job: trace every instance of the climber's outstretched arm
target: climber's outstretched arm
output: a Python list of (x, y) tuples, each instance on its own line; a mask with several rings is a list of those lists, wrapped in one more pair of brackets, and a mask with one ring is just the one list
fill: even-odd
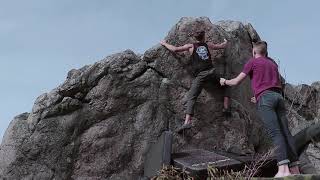
[(247, 75), (248, 74), (246, 74), (242, 72), (237, 76), (238, 77), (228, 80), (227, 80), (224, 78), (220, 78), (220, 82), (221, 86), (228, 85), (228, 86), (232, 86), (237, 85), (243, 81)]
[(226, 48), (228, 42), (225, 38), (224, 41), (224, 42), (219, 44), (215, 44), (212, 42), (207, 42), (208, 45), (210, 49), (222, 49)]
[(190, 48), (193, 48), (193, 44), (186, 44), (182, 46), (177, 47), (167, 43), (163, 40), (159, 42), (161, 43), (160, 44), (164, 46), (168, 49), (173, 52), (178, 52), (189, 51)]

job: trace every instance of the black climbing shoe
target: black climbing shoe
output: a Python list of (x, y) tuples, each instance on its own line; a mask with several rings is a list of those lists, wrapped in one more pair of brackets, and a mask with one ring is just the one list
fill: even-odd
[(188, 124), (184, 124), (178, 128), (176, 130), (177, 133), (181, 133), (184, 129), (185, 130), (192, 128), (194, 126), (190, 123)]
[(222, 113), (223, 111), (224, 116), (229, 117), (232, 115), (230, 106), (229, 108), (225, 109), (227, 108), (223, 108)]

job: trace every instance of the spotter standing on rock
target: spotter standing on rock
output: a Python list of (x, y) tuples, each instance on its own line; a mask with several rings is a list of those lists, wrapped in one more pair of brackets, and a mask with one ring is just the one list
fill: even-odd
[[(210, 81), (214, 81), (219, 84), (219, 79), (223, 75), (216, 72), (218, 71), (213, 67), (211, 56), (209, 49), (217, 50), (218, 49), (222, 49), (226, 48), (227, 42), (225, 38), (223, 43), (217, 44), (210, 42), (205, 42), (205, 31), (200, 31), (195, 34), (195, 38), (198, 42), (182, 45), (184, 46), (177, 47), (169, 44), (164, 41), (159, 42), (168, 49), (173, 52), (181, 52), (188, 51), (191, 55), (191, 60), (195, 78), (192, 82), (192, 84), (187, 96), (186, 110), (186, 114), (184, 124), (176, 131), (179, 132), (184, 129), (190, 128), (192, 127), (191, 123), (192, 117), (194, 113), (194, 106), (197, 98), (201, 92), (205, 83), (209, 83)], [(224, 106), (223, 110), (226, 114), (230, 113), (229, 104), (229, 88), (224, 88)]]
[[(248, 61), (244, 67), (242, 72), (235, 78), (230, 80), (223, 78), (220, 79), (220, 84), (223, 86), (227, 85), (232, 86), (236, 85), (243, 81), (247, 75), (250, 76), (252, 88), (255, 96), (258, 113), (263, 122), (264, 126), (272, 140), (275, 147), (275, 152), (278, 163), (278, 172), (275, 177), (282, 177), (290, 175), (291, 173), (295, 174), (299, 174), (298, 161), (299, 158), (296, 149), (294, 140), (288, 128), (288, 121), (286, 117), (286, 111), (285, 102), (282, 93), (282, 88), (277, 65), (267, 57), (267, 43), (263, 41), (260, 41), (254, 44), (252, 54), (253, 52), (253, 58)], [(289, 163), (291, 167), (289, 170)]]

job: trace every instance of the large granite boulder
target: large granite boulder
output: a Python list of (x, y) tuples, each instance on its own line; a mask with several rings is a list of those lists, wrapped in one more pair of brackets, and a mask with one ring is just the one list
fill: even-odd
[(296, 86), (287, 84), (285, 90), (285, 96), (287, 101), (288, 116), (290, 128), (293, 134), (298, 135), (304, 138), (299, 138), (299, 142), (309, 142), (301, 147), (298, 151), (305, 151), (304, 156), (311, 160), (311, 165), (315, 166), (316, 171), (313, 173), (320, 173), (320, 143), (319, 145), (320, 137), (320, 124), (319, 126), (320, 118), (320, 95), (319, 82), (316, 82), (311, 85), (312, 86), (304, 84)]
[[(175, 129), (181, 125), (184, 114), (184, 106), (186, 94), (193, 78), (190, 72), (191, 66), (188, 62), (189, 54), (174, 54), (158, 44), (148, 50), (142, 55), (138, 55), (130, 50), (111, 55), (100, 61), (82, 68), (72, 70), (68, 73), (67, 78), (60, 86), (38, 97), (31, 112), (17, 116), (10, 124), (4, 136), (0, 149), (0, 177), (11, 179), (136, 179), (142, 176), (145, 157), (151, 144), (156, 141), (163, 131)], [(207, 85), (199, 97), (195, 113), (195, 127), (186, 133), (173, 135), (173, 152), (196, 148), (225, 151), (241, 154), (252, 154), (265, 148), (265, 138), (256, 117), (254, 105), (249, 102), (252, 95), (248, 79), (241, 86), (233, 88), (232, 99), (232, 117), (226, 118), (222, 113), (222, 92), (216, 81)], [(165, 39), (176, 46), (195, 41), (189, 34), (200, 29), (207, 31), (207, 39), (216, 43), (220, 42), (225, 38), (229, 40), (229, 44), (226, 50), (211, 51), (215, 65), (219, 71), (224, 72), (228, 71), (233, 77), (240, 72), (244, 64), (251, 56), (251, 42), (259, 40), (259, 36), (250, 24), (232, 21), (224, 21), (213, 23), (206, 17), (198, 18), (182, 18), (169, 32)], [(314, 116), (314, 111), (301, 111), (300, 113)]]

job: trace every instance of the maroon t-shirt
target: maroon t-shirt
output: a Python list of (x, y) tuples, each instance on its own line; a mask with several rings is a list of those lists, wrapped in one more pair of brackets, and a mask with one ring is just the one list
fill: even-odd
[(242, 72), (250, 76), (251, 81), (251, 85), (255, 96), (258, 100), (261, 94), (266, 90), (272, 88), (280, 88), (281, 90), (281, 83), (279, 77), (278, 67), (276, 64), (266, 57), (261, 57), (257, 58), (253, 58), (251, 59), (246, 63)]

